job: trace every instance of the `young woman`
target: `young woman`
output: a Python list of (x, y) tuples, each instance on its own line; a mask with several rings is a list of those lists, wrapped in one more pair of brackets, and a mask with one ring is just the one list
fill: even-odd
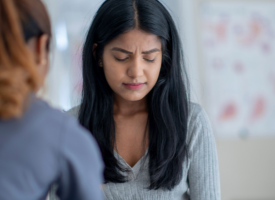
[(36, 98), (34, 94), (42, 84), (48, 69), (48, 54), (51, 35), (51, 27), (47, 12), (40, 0), (0, 0), (0, 106), (0, 200), (44, 200), (50, 187), (54, 183), (59, 184), (58, 193), (60, 199), (72, 200), (79, 199), (83, 200), (102, 199), (103, 195), (100, 190), (100, 185), (103, 180), (103, 167), (98, 148), (93, 138), (73, 119), (50, 107), (42, 101)]
[(189, 101), (188, 81), (184, 65), (180, 40), (174, 23), (170, 15), (163, 5), (158, 0), (106, 0), (97, 12), (87, 35), (83, 51), (83, 95), (81, 105), (70, 110), (69, 113), (79, 119), (80, 123), (90, 131), (96, 139), (101, 149), (106, 167), (104, 174), (106, 182), (104, 192), (106, 199), (111, 200), (131, 199), (156, 200), (220, 200), (220, 187), (218, 163), (215, 142), (209, 120), (205, 112), (200, 106)]

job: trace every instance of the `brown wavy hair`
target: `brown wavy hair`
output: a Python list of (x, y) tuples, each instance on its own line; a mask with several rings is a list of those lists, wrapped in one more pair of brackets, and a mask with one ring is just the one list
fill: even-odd
[(39, 74), (34, 60), (29, 49), (27, 47), (26, 42), (33, 37), (39, 37), (43, 34), (47, 34), (51, 38), (51, 26), (49, 17), (45, 7), (40, 0), (0, 0), (0, 77), (0, 119), (7, 119), (20, 117), (24, 112), (27, 105), (29, 94), (38, 90), (41, 85), (41, 78)]

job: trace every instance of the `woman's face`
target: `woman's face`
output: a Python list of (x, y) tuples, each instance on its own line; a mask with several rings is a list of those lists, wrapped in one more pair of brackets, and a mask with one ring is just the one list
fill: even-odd
[(162, 62), (162, 47), (160, 38), (156, 35), (145, 32), (139, 29), (135, 29), (121, 35), (113, 40), (105, 46), (102, 59), (105, 76), (109, 85), (115, 94), (128, 101), (137, 101), (142, 99), (149, 93), (156, 83), (159, 75)]

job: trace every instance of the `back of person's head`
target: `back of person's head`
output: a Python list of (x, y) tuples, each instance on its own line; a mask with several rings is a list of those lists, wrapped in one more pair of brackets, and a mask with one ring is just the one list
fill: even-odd
[[(0, 0), (0, 80), (0, 119), (7, 119), (19, 117), (23, 114), (27, 105), (29, 94), (38, 90), (42, 83), (45, 76), (39, 71), (39, 67), (42, 68), (40, 58), (36, 55), (41, 55), (42, 46), (37, 45), (44, 35), (45, 51), (48, 51), (51, 34), (51, 27), (49, 18), (45, 7), (40, 0)], [(35, 38), (34, 45), (28, 45), (29, 42)], [(43, 60), (43, 68), (48, 60)]]

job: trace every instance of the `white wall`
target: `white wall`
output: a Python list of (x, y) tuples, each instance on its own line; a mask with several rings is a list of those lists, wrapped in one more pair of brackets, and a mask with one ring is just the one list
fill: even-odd
[[(103, 1), (104, 0), (82, 0), (72, 1), (68, 2), (67, 0), (43, 0), (47, 7), (49, 11), (52, 23), (53, 32), (53, 36), (51, 46), (51, 65), (47, 81), (41, 95), (45, 99), (54, 107), (64, 110), (68, 110), (73, 106), (77, 105), (78, 103), (77, 99), (72, 98), (74, 87), (72, 84), (73, 76), (81, 76), (81, 72), (74, 74), (72, 73), (73, 63), (76, 59), (77, 49), (75, 52), (71, 52), (71, 46), (76, 44), (71, 44), (72, 40), (72, 35), (79, 34), (79, 44), (84, 42), (85, 35), (92, 21), (92, 19), (96, 11)], [(58, 48), (56, 35), (58, 24), (65, 22), (67, 30), (67, 37), (69, 41), (69, 46), (67, 49), (61, 50)], [(73, 23), (77, 23), (78, 25), (77, 30), (69, 31), (68, 30)], [(74, 33), (70, 35), (71, 31)], [(77, 50), (81, 52), (81, 49)], [(77, 22), (74, 20), (77, 19)]]
[(197, 45), (196, 28), (196, 23), (194, 23), (194, 8), (195, 10), (194, 4), (192, 0), (160, 0), (168, 9), (173, 17), (179, 32), (182, 42), (184, 53), (184, 59), (185, 63), (189, 76), (190, 81), (191, 97), (191, 101), (198, 103), (203, 104), (203, 100), (201, 94), (202, 94), (201, 90), (201, 86), (202, 82), (201, 81), (199, 68), (198, 57)]

